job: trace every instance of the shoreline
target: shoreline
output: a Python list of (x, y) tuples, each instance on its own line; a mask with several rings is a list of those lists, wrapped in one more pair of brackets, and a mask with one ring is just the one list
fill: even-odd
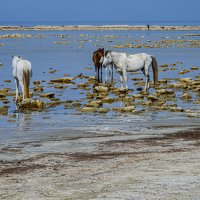
[[(44, 143), (35, 142), (31, 143), (21, 143), (29, 155), (25, 158), (11, 160), (1, 160), (0, 173), (0, 196), (2, 200), (15, 199), (48, 199), (53, 197), (56, 200), (64, 198), (71, 199), (145, 199), (159, 199), (163, 196), (167, 199), (192, 199), (199, 195), (199, 165), (200, 148), (199, 147), (199, 128), (180, 132), (166, 134), (160, 137), (152, 137), (136, 139), (112, 139), (95, 137), (86, 139), (64, 140), (61, 138), (57, 141), (46, 141), (52, 147), (58, 146), (57, 151), (38, 151)], [(20, 148), (16, 147), (10, 154), (20, 154)], [(68, 151), (71, 146), (75, 146), (74, 151)], [(29, 151), (35, 151), (37, 155), (31, 155)], [(4, 149), (4, 151), (9, 151), (9, 149)], [(77, 149), (77, 146), (83, 147)], [(24, 153), (22, 149), (21, 153)]]
[[(104, 25), (100, 26), (88, 25), (73, 25), (67, 26), (69, 25), (57, 26), (50, 26), (42, 25), (39, 25), (35, 26), (0, 26), (0, 31), (6, 31), (8, 30), (12, 31), (19, 30), (24, 31), (28, 30), (43, 31), (66, 31), (110, 31), (108, 30), (112, 31), (116, 30), (117, 31), (137, 31), (141, 30), (144, 31), (144, 30), (148, 31), (148, 30), (147, 26), (141, 25), (133, 25), (135, 26), (129, 25)], [(174, 30), (179, 31), (188, 31), (192, 30), (197, 31), (195, 30), (200, 30), (200, 26), (166, 26), (152, 25), (149, 30), (152, 31), (170, 31)]]

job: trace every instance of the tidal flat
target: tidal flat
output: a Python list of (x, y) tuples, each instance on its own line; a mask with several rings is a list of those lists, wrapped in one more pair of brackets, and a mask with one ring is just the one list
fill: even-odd
[[(0, 147), (0, 199), (161, 199), (199, 199), (199, 179), (200, 169), (199, 164), (200, 150), (199, 146), (200, 128), (200, 65), (199, 61), (200, 45), (200, 30), (190, 27), (190, 29), (146, 30), (126, 30), (95, 30), (70, 30), (58, 29), (48, 30), (1, 29), (0, 34)], [(114, 71), (114, 82), (98, 84), (94, 77), (94, 69), (92, 61), (92, 54), (97, 48), (104, 48), (110, 50), (131, 53), (139, 53), (144, 52), (155, 56), (159, 66), (159, 83), (155, 87), (151, 81), (149, 92), (142, 92), (145, 80), (142, 72), (128, 73), (128, 91), (120, 90), (119, 75)], [(33, 72), (30, 89), (33, 101), (38, 99), (46, 105), (39, 110), (23, 109), (17, 109), (14, 101), (15, 91), (15, 84), (12, 75), (12, 55), (19, 55), (32, 62)], [(150, 76), (152, 81), (152, 70)]]

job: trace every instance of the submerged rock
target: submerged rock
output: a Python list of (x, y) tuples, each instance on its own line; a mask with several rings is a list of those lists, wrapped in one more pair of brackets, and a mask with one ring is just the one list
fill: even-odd
[(168, 95), (171, 94), (169, 95), (174, 94), (174, 91), (171, 89), (159, 89), (161, 90), (156, 90), (157, 93), (161, 95)]
[(54, 98), (54, 95), (56, 94), (52, 93), (48, 93), (44, 94), (41, 94), (40, 97), (45, 98)]
[(111, 110), (108, 108), (99, 108), (98, 111), (100, 113), (107, 113)]
[(40, 85), (40, 81), (38, 80), (36, 80), (32, 83), (36, 86)]
[(6, 106), (1, 106), (0, 109), (0, 115), (7, 115), (8, 113), (8, 107)]
[(180, 107), (170, 107), (170, 111), (175, 112), (183, 112), (185, 110)]
[(54, 79), (50, 80), (50, 83), (59, 83), (64, 84), (62, 83), (69, 84), (74, 82), (71, 82), (75, 79), (74, 78), (65, 77), (63, 78)]
[(86, 104), (87, 107), (93, 107), (97, 108), (101, 106), (102, 106), (102, 101), (100, 100), (96, 100), (92, 101)]
[(25, 99), (24, 102), (20, 102), (18, 105), (19, 110), (34, 110), (32, 111), (37, 110), (41, 110), (45, 109), (46, 104), (42, 101), (38, 99), (34, 100), (30, 99)]
[(90, 107), (83, 107), (82, 110), (82, 112), (97, 112), (96, 108)]
[(128, 106), (124, 107), (119, 107), (121, 108), (115, 107), (114, 106), (113, 111), (123, 112), (124, 113), (129, 112), (133, 112), (135, 110), (135, 106)]
[(186, 92), (184, 92), (182, 96), (184, 100), (185, 99), (192, 99), (192, 97), (190, 93)]
[(102, 86), (96, 86), (94, 89), (95, 92), (103, 93), (107, 93), (108, 91), (108, 87)]

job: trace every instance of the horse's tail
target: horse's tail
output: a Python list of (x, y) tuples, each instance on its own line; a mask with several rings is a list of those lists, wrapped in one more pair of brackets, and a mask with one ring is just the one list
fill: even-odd
[(151, 56), (152, 60), (152, 67), (153, 71), (154, 83), (156, 86), (158, 79), (158, 66), (156, 58), (153, 56)]
[(25, 69), (23, 69), (23, 77), (24, 91), (24, 98), (29, 98), (29, 89), (30, 79), (30, 75), (29, 72), (30, 74), (29, 70)]

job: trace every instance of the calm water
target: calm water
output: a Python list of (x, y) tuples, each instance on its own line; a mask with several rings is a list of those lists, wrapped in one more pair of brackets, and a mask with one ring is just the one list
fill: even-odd
[[(200, 31), (174, 31), (162, 32), (158, 31), (148, 32), (136, 31), (132, 32), (128, 31), (105, 31), (101, 32), (89, 31), (65, 31), (45, 31), (41, 32), (37, 31), (17, 31), (21, 34), (32, 34), (34, 38), (12, 39), (0, 39), (0, 43), (5, 45), (0, 47), (0, 61), (3, 65), (0, 69), (0, 89), (7, 87), (11, 88), (14, 93), (15, 85), (12, 76), (11, 55), (20, 55), (32, 62), (33, 70), (33, 74), (32, 81), (37, 80), (43, 81), (41, 85), (44, 86), (44, 93), (51, 92), (55, 93), (55, 97), (61, 100), (80, 100), (85, 101), (86, 91), (76, 90), (74, 85), (69, 86), (64, 90), (57, 90), (48, 84), (51, 79), (63, 77), (66, 74), (71, 77), (75, 76), (81, 73), (88, 76), (93, 76), (94, 72), (92, 60), (92, 54), (98, 47), (104, 47), (111, 50), (124, 51), (131, 53), (145, 52), (156, 56), (159, 65), (165, 63), (170, 64), (178, 62), (184, 63), (177, 66), (179, 70), (186, 69), (192, 66), (199, 66), (199, 62), (200, 48), (178, 48), (174, 47), (166, 48), (162, 48), (114, 49), (113, 45), (124, 44), (136, 41), (143, 43), (150, 41), (159, 41), (164, 37), (172, 39), (199, 39), (199, 37), (188, 38), (185, 34), (192, 33), (200, 34)], [(79, 112), (74, 109), (67, 109), (62, 105), (43, 112), (34, 112), (26, 114), (22, 113), (16, 113), (15, 104), (12, 97), (8, 97), (9, 112), (8, 116), (0, 116), (0, 144), (4, 145), (12, 140), (36, 138), (44, 138), (49, 135), (54, 136), (65, 135), (70, 136), (70, 129), (79, 130), (106, 132), (104, 131), (123, 131), (133, 133), (152, 132), (156, 126), (171, 126), (178, 127), (199, 126), (199, 118), (193, 119), (187, 118), (184, 113), (158, 112), (146, 112), (142, 115), (118, 114), (111, 112), (107, 114), (84, 114)], [(193, 77), (200, 74), (198, 70), (181, 76), (172, 71), (165, 72), (160, 74), (159, 78)], [(188, 109), (190, 108), (198, 110), (199, 106), (188, 103), (188, 105), (178, 101), (177, 105)], [(129, 73), (129, 88), (137, 89), (131, 80), (132, 76)], [(0, 35), (17, 33), (14, 31), (1, 31)], [(75, 83), (83, 83), (87, 81), (83, 79), (79, 79)], [(48, 72), (50, 69), (59, 70), (52, 74)], [(4, 80), (11, 80), (11, 83), (5, 83)], [(136, 77), (143, 77), (140, 72)], [(115, 73), (115, 79), (119, 82), (118, 77)], [(33, 87), (33, 83), (31, 83), (31, 92)], [(120, 87), (117, 82), (115, 87)], [(78, 132), (75, 134), (79, 135), (82, 133)], [(4, 104), (0, 102), (1, 107)], [(33, 97), (38, 99), (38, 96)]]

